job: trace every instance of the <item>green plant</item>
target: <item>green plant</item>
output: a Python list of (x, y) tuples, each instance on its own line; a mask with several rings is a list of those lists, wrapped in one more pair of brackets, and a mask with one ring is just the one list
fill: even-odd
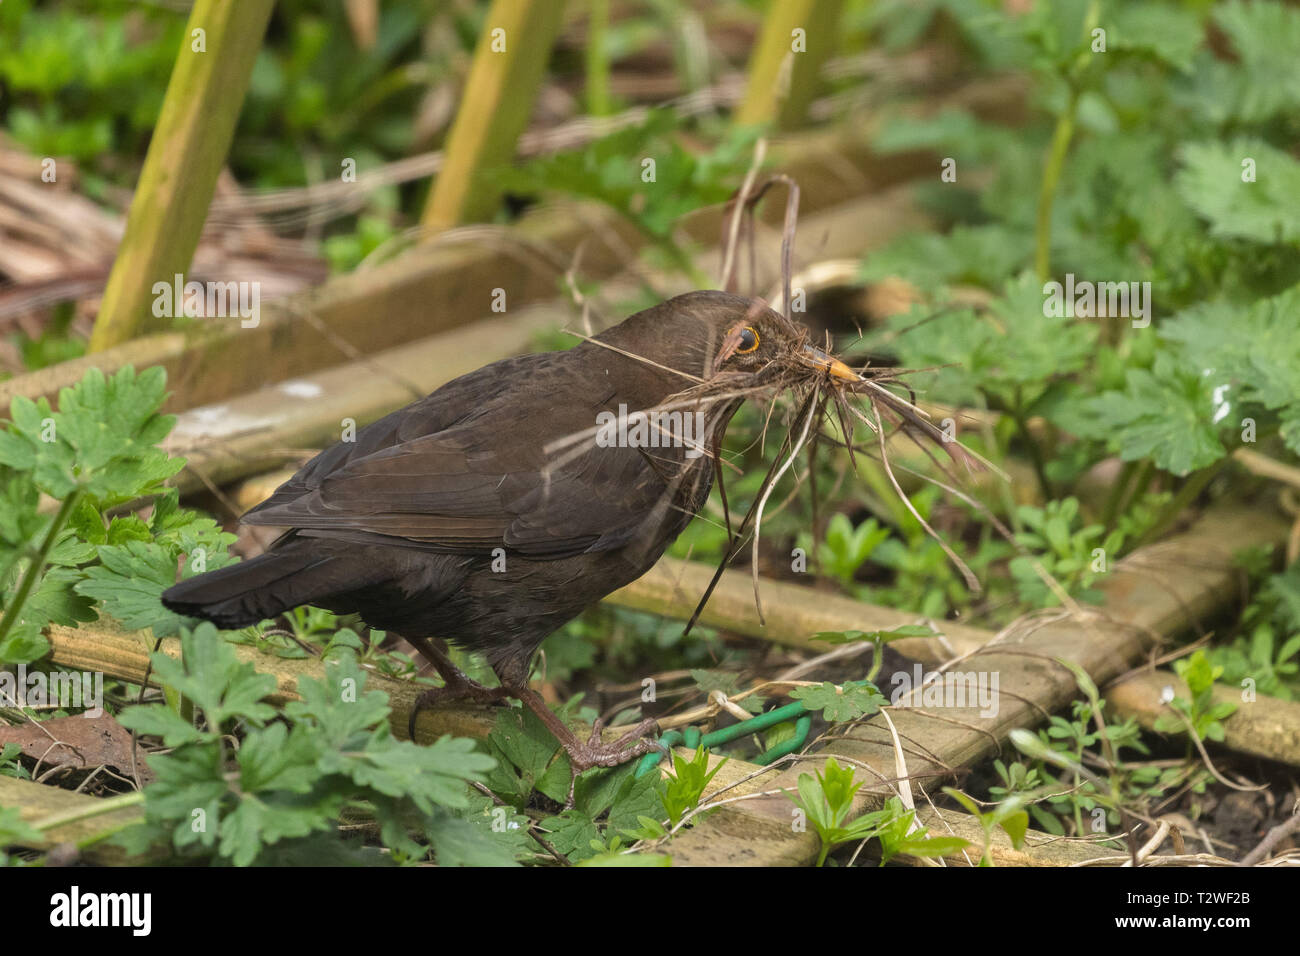
[[(163, 482), (183, 467), (185, 460), (168, 456), (157, 447), (175, 419), (157, 412), (164, 397), (165, 373), (158, 367), (136, 374), (129, 365), (108, 378), (93, 368), (74, 386), (61, 390), (58, 412), (43, 398), (35, 402), (18, 395), (11, 401), (9, 426), (0, 432), (0, 576), (0, 597), (5, 611), (0, 620), (0, 662), (31, 662), (49, 649), (41, 630), (50, 623), (73, 626), (96, 618), (93, 601), (128, 628), (152, 627), (157, 637), (176, 633), (184, 619), (160, 607), (158, 595), (175, 581), (178, 562), (185, 555), (185, 576), (229, 563), (228, 545), (235, 539), (210, 519), (179, 507), (176, 489), (164, 489)], [(154, 495), (150, 518), (113, 512), (122, 505)], [(59, 503), (52, 516), (39, 508), (41, 493)]]
[(1048, 502), (1045, 508), (1021, 506), (1016, 513), (1027, 530), (1016, 534), (1016, 543), (1033, 552), (1033, 556), (1019, 555), (1010, 561), (1009, 567), (1021, 599), (1031, 606), (1050, 606), (1061, 602), (1039, 574), (1038, 567), (1057, 581), (1066, 593), (1093, 602), (1101, 601), (1101, 594), (1090, 587), (1099, 574), (1104, 574), (1115, 559), (1123, 543), (1123, 532), (1116, 530), (1107, 535), (1102, 525), (1094, 524), (1076, 529), (1074, 525), (1079, 516), (1078, 500), (1071, 498)]
[(709, 280), (701, 273), (675, 235), (685, 214), (726, 200), (741, 179), (750, 162), (755, 130), (737, 130), (724, 137), (712, 150), (698, 153), (684, 149), (677, 134), (678, 119), (669, 110), (652, 110), (641, 124), (595, 140), (579, 151), (538, 158), (520, 168), (505, 168), (499, 173), (506, 187), (524, 194), (562, 194), (594, 200), (613, 210), (634, 226), (669, 263), (703, 289)]
[[(1105, 702), (1088, 674), (1073, 662), (1058, 658), (1058, 663), (1070, 670), (1086, 699), (1072, 702), (1069, 718), (1052, 714), (1048, 726), (1035, 735), (1018, 730), (1016, 747), (1033, 758), (1032, 765), (993, 763), (1003, 784), (989, 787), (991, 796), (1003, 802), (1016, 796), (1043, 829), (1059, 835), (1065, 832), (1060, 818), (1072, 819), (1076, 835), (1085, 833), (1084, 813), (1094, 814), (1100, 805), (1110, 826), (1120, 823), (1120, 808), (1126, 801), (1140, 799), (1148, 790), (1180, 778), (1180, 769), (1131, 766), (1122, 761), (1119, 753), (1126, 748), (1145, 755), (1148, 751), (1135, 718), (1114, 722), (1104, 719)], [(1085, 760), (1101, 763), (1107, 774), (1105, 778), (1084, 768)], [(1073, 775), (1070, 781), (1058, 780), (1051, 768), (1066, 769)]]
[(1224, 737), (1223, 721), (1236, 711), (1236, 704), (1227, 701), (1215, 702), (1213, 693), (1215, 681), (1223, 674), (1223, 668), (1213, 665), (1204, 650), (1199, 649), (1187, 658), (1174, 662), (1174, 669), (1186, 683), (1191, 694), (1190, 699), (1174, 695), (1168, 704), (1178, 715), (1163, 714), (1158, 718), (1155, 727), (1163, 733), (1186, 732), (1190, 728), (1199, 740), (1223, 741)]
[(995, 829), (1001, 828), (1011, 840), (1013, 848), (1019, 850), (1023, 845), (1029, 822), (1028, 812), (1023, 807), (1025, 801), (1023, 797), (1013, 794), (1003, 799), (991, 811), (982, 811), (974, 800), (955, 788), (945, 787), (943, 792), (963, 806), (980, 824), (983, 835), (983, 849), (979, 865), (983, 867), (993, 866), (991, 854), (992, 835)]
[(22, 749), (15, 743), (7, 743), (0, 747), (0, 775), (14, 777), (20, 779), (30, 779), (30, 774), (18, 759)]
[[(198, 723), (183, 716), (183, 710), (160, 703), (127, 708), (120, 722), (139, 733), (158, 737), (171, 751), (149, 758), (157, 780), (144, 789), (145, 822), (120, 833), (117, 840), (136, 854), (161, 841), (182, 857), (214, 855), (237, 865), (284, 857), (299, 848), (312, 855), (346, 851), (335, 829), (340, 815), (349, 811), (371, 818), (397, 862), (416, 862), (429, 854), (409, 833), (418, 832), (442, 863), (511, 863), (512, 854), (484, 828), (455, 813), (470, 808), (466, 781), (482, 781), (497, 763), (467, 739), (444, 737), (430, 747), (394, 739), (389, 729), (387, 696), (365, 689), (366, 674), (346, 655), (328, 665), (324, 681), (301, 677), (297, 687), (302, 699), (285, 705), (282, 719), (266, 699), (277, 683), (240, 660), (210, 623), (181, 633), (182, 660), (160, 653), (153, 655), (153, 672), (202, 716)], [(231, 751), (229, 734), (240, 729), (238, 750)], [(307, 839), (316, 834), (334, 835), (328, 843)]]
[[(1033, 68), (1038, 116), (1023, 128), (1004, 127), (956, 110), (883, 124), (876, 146), (884, 151), (925, 148), (959, 158), (963, 171), (986, 170), (993, 185), (976, 190), (969, 179), (924, 192), (925, 200), (953, 226), (945, 235), (907, 235), (875, 252), (863, 266), (867, 280), (895, 274), (915, 282), (928, 297), (922, 311), (892, 320), (888, 346), (904, 365), (928, 370), (914, 376), (914, 386), (940, 400), (991, 408), (1005, 417), (992, 431), (1002, 453), (1019, 450), (1029, 457), (1047, 503), (1103, 457), (1114, 454), (1126, 463), (1102, 521), (1106, 536), (1121, 529), (1130, 547), (1166, 533), (1181, 512), (1211, 486), (1239, 445), (1270, 441), (1292, 453), (1300, 451), (1300, 359), (1284, 342), (1298, 299), (1300, 218), (1279, 193), (1300, 182), (1300, 162), (1285, 152), (1292, 135), (1277, 91), (1300, 83), (1293, 62), (1282, 67), (1284, 44), (1300, 34), (1300, 11), (1274, 0), (1206, 5), (1068, 0), (1014, 15), (964, 3), (929, 3), (907, 15), (908, 23), (924, 23), (940, 7), (987, 68)], [(1046, 282), (1070, 277), (1149, 293), (1143, 306), (1125, 298), (1117, 314), (1085, 298), (1053, 310)], [(957, 285), (978, 285), (993, 296), (985, 307), (933, 313)], [(1154, 514), (1128, 515), (1120, 506), (1149, 509), (1153, 484), (1167, 496)], [(1227, 53), (1205, 39), (1220, 36)], [(1016, 184), (1038, 182), (1037, 194)], [(1028, 573), (1016, 577), (1037, 589)]]
[(839, 686), (827, 681), (815, 686), (798, 687), (790, 693), (792, 699), (802, 701), (810, 711), (820, 711), (827, 722), (846, 722), (876, 713), (888, 701), (870, 681), (851, 681)]
[(1300, 662), (1297, 658), (1300, 654), (1300, 564), (1294, 564), (1282, 573), (1269, 576), (1255, 598), (1242, 614), (1238, 633), (1230, 644), (1209, 648), (1208, 653), (1211, 664), (1223, 670), (1219, 678), (1225, 684), (1241, 687), (1249, 680), (1257, 692), (1287, 700), (1295, 699), (1300, 690)]
[(820, 569), (834, 576), (846, 586), (851, 584), (858, 569), (870, 558), (876, 547), (889, 537), (889, 529), (880, 526), (874, 518), (868, 518), (855, 528), (847, 516), (837, 512), (827, 524), (824, 539), (816, 553)]
[(969, 845), (967, 840), (954, 837), (927, 837), (925, 828), (915, 826), (915, 810), (905, 810), (897, 797), (890, 798), (883, 809), (850, 819), (855, 794), (863, 784), (854, 781), (855, 773), (853, 767), (842, 767), (831, 756), (822, 771), (800, 774), (797, 785), (799, 796), (791, 798), (812, 824), (821, 840), (816, 866), (823, 866), (830, 851), (843, 843), (880, 837), (883, 851), (881, 865), (899, 853), (922, 857), (948, 855)]
[[(530, 710), (510, 707), (498, 715), (496, 724), (488, 739), (488, 749), (498, 763), (484, 781), (496, 797), (522, 815), (524, 825), (533, 825), (554, 850), (575, 864), (592, 857), (617, 852), (614, 843), (620, 833), (639, 839), (659, 839), (667, 835), (660, 821), (669, 819), (664, 799), (664, 785), (654, 773), (637, 779), (634, 763), (611, 769), (588, 770), (573, 781), (573, 806), (564, 807), (569, 797), (571, 774), (568, 758), (548, 729)], [(578, 708), (576, 699), (557, 712), (565, 720)], [(556, 812), (532, 809), (537, 804), (563, 808)]]
[(673, 756), (673, 775), (664, 788), (662, 797), (671, 827), (675, 827), (686, 813), (696, 808), (708, 784), (727, 761), (725, 757), (719, 760), (712, 769), (708, 769), (709, 755), (702, 747), (697, 749), (691, 760), (687, 761), (674, 751)]

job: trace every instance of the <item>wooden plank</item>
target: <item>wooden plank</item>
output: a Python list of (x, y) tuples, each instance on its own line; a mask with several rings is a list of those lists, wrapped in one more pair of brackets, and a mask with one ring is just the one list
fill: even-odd
[(496, 167), (508, 164), (514, 154), (516, 141), (528, 122), (564, 12), (563, 0), (494, 0), (484, 21), (459, 108), (448, 138), (445, 158), (422, 218), (425, 230), (435, 233), (463, 223), (489, 218), (500, 202), (500, 189), (494, 185)]
[(172, 320), (153, 315), (153, 284), (184, 273), (190, 265), (230, 143), (274, 0), (195, 0), (127, 218), (124, 236), (106, 286), (90, 343), (91, 352), (99, 352), (129, 340), (144, 331), (164, 329)]
[[(57, 815), (68, 820), (43, 830), (46, 840), (30, 848), (44, 850), (66, 843), (78, 844), (143, 820), (143, 807), (138, 805), (110, 809), (105, 799), (52, 786), (0, 775), (0, 807), (18, 808), (23, 821), (34, 825), (42, 821), (49, 821)], [(96, 863), (114, 865), (125, 863), (128, 857), (123, 849), (97, 842), (82, 853)]]
[(739, 125), (774, 123), (778, 128), (789, 129), (803, 122), (815, 93), (822, 65), (834, 51), (839, 35), (838, 26), (843, 0), (771, 0), (757, 44), (751, 57), (745, 97), (735, 114), (734, 121)]
[[(52, 646), (50, 660), (59, 667), (101, 673), (107, 678), (142, 684), (148, 670), (149, 656), (154, 640), (150, 631), (124, 632), (107, 620), (74, 628), (53, 625), (45, 632)], [(415, 740), (421, 743), (432, 743), (445, 734), (482, 738), (491, 730), (495, 717), (487, 707), (450, 704), (422, 711), (417, 722)], [(324, 665), (319, 658), (288, 659), (275, 656), (248, 645), (231, 645), (240, 660), (253, 663), (259, 672), (274, 675), (278, 686), (268, 699), (277, 706), (298, 698), (297, 683), (302, 676), (324, 679)], [(390, 722), (394, 735), (406, 739), (409, 715), (416, 698), (426, 687), (408, 680), (400, 680), (372, 671), (368, 674), (366, 687), (388, 693), (391, 708)], [(162, 640), (160, 651), (174, 658), (180, 658), (180, 641), (176, 637)]]
[[(1216, 745), (1241, 753), (1300, 767), (1300, 703), (1260, 694), (1250, 701), (1242, 700), (1243, 689), (1218, 684), (1212, 689), (1214, 703), (1235, 703), (1237, 711), (1223, 722), (1225, 739)], [(1171, 671), (1159, 670), (1137, 674), (1105, 690), (1105, 697), (1121, 717), (1133, 717), (1146, 729), (1153, 730), (1157, 719), (1170, 711), (1163, 702), (1162, 695), (1166, 688), (1172, 688), (1175, 695), (1189, 700), (1191, 695), (1184, 681)]]
[[(1067, 866), (1098, 859), (1116, 856), (1116, 851), (1085, 841), (1067, 839), (1029, 829), (1021, 850), (1015, 850), (1006, 834), (998, 829), (991, 842), (990, 855), (995, 866)], [(718, 767), (723, 758), (710, 754), (708, 764), (709, 771), (717, 770), (701, 798), (700, 807), (707, 807), (714, 801), (734, 801), (770, 789), (778, 767), (765, 768), (736, 758), (728, 758)], [(955, 835), (968, 840), (972, 845), (971, 849), (946, 857), (948, 865), (966, 866), (978, 863), (983, 831), (978, 822), (966, 813), (923, 806), (918, 808), (917, 821), (930, 828), (932, 835)], [(734, 866), (746, 847), (719, 841), (714, 848), (713, 866)], [(899, 863), (914, 865), (932, 865), (914, 857), (899, 856)], [(676, 836), (672, 842), (656, 847), (655, 852), (674, 853)], [(691, 759), (693, 751), (680, 747), (675, 750), (685, 759)], [(668, 776), (668, 761), (661, 764), (661, 774)], [(692, 856), (691, 865), (701, 865), (699, 856)], [(794, 810), (794, 802), (788, 802), (789, 809)]]
[[(533, 210), (509, 228), (481, 227), (446, 234), (436, 243), (417, 246), (396, 259), (333, 280), (312, 291), (263, 305), (257, 328), (242, 328), (238, 319), (197, 321), (186, 330), (148, 335), (98, 353), (0, 382), (0, 410), (7, 409), (13, 395), (55, 399), (60, 388), (76, 383), (91, 366), (110, 373), (125, 365), (166, 367), (172, 396), (166, 410), (174, 412), (218, 401), (335, 364), (359, 353), (372, 354), (489, 316), (494, 288), (504, 288), (510, 310), (554, 297), (559, 274), (571, 263), (574, 249), (586, 239), (581, 266), (583, 278), (603, 280), (627, 268), (627, 252), (639, 249), (644, 239), (617, 215), (586, 203)], [(920, 175), (933, 164), (923, 153), (877, 156), (868, 149), (870, 129), (805, 133), (791, 140), (774, 142), (769, 154), (775, 164), (802, 184), (803, 235), (814, 235), (810, 215), (881, 193), (878, 211), (860, 228), (858, 253), (893, 234), (898, 226), (881, 215), (890, 211), (916, 226), (921, 220), (909, 196), (893, 188)], [(967, 105), (980, 116), (1002, 116), (1023, 99), (1022, 83), (1002, 79), (974, 83), (948, 94), (952, 106)], [(686, 218), (682, 228), (692, 239), (713, 245), (720, 234), (722, 209), (712, 208)], [(779, 226), (782, 203), (767, 205), (764, 221)]]
[[(977, 707), (893, 708), (889, 712), (903, 745), (910, 781), (898, 785), (937, 787), (942, 779), (993, 754), (1012, 729), (1033, 726), (1080, 695), (1070, 671), (1055, 661), (1057, 657), (1075, 662), (1100, 685), (1124, 672), (1146, 654), (1157, 640), (1194, 626), (1232, 601), (1236, 591), (1233, 552), (1252, 546), (1276, 547), (1285, 540), (1289, 526), (1271, 513), (1223, 506), (1206, 513), (1189, 531), (1137, 552), (1120, 562), (1101, 586), (1106, 602), (1082, 621), (1067, 617), (1038, 626), (980, 650), (957, 669), (998, 676), (1000, 694), (995, 714), (983, 715)], [(817, 857), (816, 834), (792, 832), (788, 798), (762, 797), (725, 807), (673, 839), (674, 863), (714, 865), (721, 841), (731, 841), (734, 865), (806, 865)], [(830, 753), (855, 764), (870, 780), (859, 793), (858, 813), (877, 808), (891, 793), (896, 776), (893, 738), (881, 717), (838, 729), (825, 750), (805, 758), (818, 767)], [(802, 766), (798, 762), (767, 785), (764, 789), (793, 789)]]
[[(740, 570), (725, 571), (700, 619), (702, 623), (786, 646), (824, 653), (832, 646), (813, 639), (819, 631), (888, 630), (905, 625), (923, 623), (925, 619), (912, 612), (860, 602), (837, 593), (814, 590), (795, 583), (759, 578), (766, 623), (761, 622), (755, 605), (752, 575)], [(689, 619), (715, 571), (714, 566), (665, 557), (641, 578), (606, 597), (606, 603), (683, 620)], [(994, 632), (948, 621), (930, 622), (958, 655), (974, 652), (994, 638)], [(937, 638), (906, 638), (890, 644), (901, 653), (931, 665), (953, 657)]]
[[(504, 314), (286, 382), (261, 387), (229, 400), (183, 412), (164, 446), (173, 454), (185, 455), (191, 466), (176, 482), (186, 491), (199, 486), (199, 474), (218, 483), (262, 471), (294, 457), (295, 450), (329, 445), (340, 439), (342, 418), (351, 418), (359, 425), (378, 418), (458, 376), (497, 359), (525, 351), (535, 331), (575, 322), (573, 306), (552, 300), (533, 307), (517, 307)], [(921, 221), (908, 202), (904, 186), (884, 194), (849, 202), (807, 219), (807, 228), (829, 254), (883, 241), (896, 230)], [(767, 233), (759, 238), (760, 259), (767, 281), (775, 282), (779, 236)], [(666, 284), (670, 291), (684, 291), (689, 287)], [(605, 290), (615, 296), (628, 284)]]

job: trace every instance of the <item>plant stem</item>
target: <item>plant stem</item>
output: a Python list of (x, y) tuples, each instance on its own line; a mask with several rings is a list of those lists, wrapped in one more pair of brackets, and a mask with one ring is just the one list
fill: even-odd
[(1137, 461), (1130, 461), (1124, 463), (1107, 499), (1102, 516), (1102, 523), (1108, 532), (1113, 529), (1115, 519), (1125, 499), (1125, 491), (1132, 482), (1133, 475), (1137, 468)]
[(1039, 194), (1035, 235), (1035, 269), (1040, 280), (1046, 282), (1050, 277), (1050, 248), (1052, 213), (1055, 195), (1074, 130), (1079, 94), (1077, 87), (1071, 82), (1069, 98), (1066, 108), (1058, 118), (1052, 137)]
[(97, 800), (94, 805), (49, 816), (32, 824), (35, 830), (44, 831), (134, 806), (142, 805), (146, 799), (143, 791), (134, 791), (108, 798)]
[(2, 643), (17, 620), (21, 611), (44, 568), (47, 558), (68, 518), (80, 497), (80, 490), (75, 490), (65, 498), (50, 525), (39, 549), (25, 572), (18, 588), (0, 620), (0, 643)]
[(1119, 516), (1142, 497), (1150, 486), (1154, 473), (1154, 465), (1148, 457), (1139, 463), (1135, 461), (1127, 463), (1107, 503), (1104, 524), (1108, 532), (1113, 530)]
[(1045, 470), (1045, 462), (1039, 445), (1030, 431), (1023, 407), (1021, 392), (1018, 386), (1015, 393), (1014, 407), (1012, 413), (1017, 429), (1027, 446), (1030, 457), (1040, 488), (1046, 502), (1054, 499), (1054, 492)]
[[(1093, 56), (1086, 50), (1081, 52), (1063, 77), (1069, 89), (1069, 97), (1064, 111), (1058, 116), (1049, 149), (1039, 196), (1035, 234), (1035, 269), (1040, 280), (1046, 282), (1050, 277), (1050, 248), (1052, 211), (1056, 191), (1074, 130), (1083, 74), (1091, 64)], [(1086, 10), (1083, 26), (1084, 40), (1087, 43), (1100, 18), (1100, 1), (1094, 0)]]
[(1184, 509), (1192, 503), (1214, 477), (1232, 461), (1231, 455), (1226, 455), (1218, 461), (1198, 471), (1189, 477), (1162, 512), (1156, 522), (1139, 541), (1135, 547), (1145, 546), (1163, 534), (1173, 524)]
[(611, 100), (609, 88), (610, 69), (607, 42), (609, 15), (609, 0), (589, 0), (589, 11), (585, 64), (585, 92), (588, 113), (594, 116), (605, 116), (611, 112)]

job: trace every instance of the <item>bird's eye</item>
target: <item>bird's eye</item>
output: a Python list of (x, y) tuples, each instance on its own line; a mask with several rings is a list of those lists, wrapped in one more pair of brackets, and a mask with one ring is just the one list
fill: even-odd
[(748, 354), (753, 352), (758, 348), (759, 342), (759, 337), (756, 331), (751, 327), (744, 327), (740, 334), (739, 344), (736, 350), (736, 354)]

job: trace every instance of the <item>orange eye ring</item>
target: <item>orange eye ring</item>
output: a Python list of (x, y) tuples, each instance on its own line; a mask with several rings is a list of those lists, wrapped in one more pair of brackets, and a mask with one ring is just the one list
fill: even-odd
[(747, 326), (741, 330), (740, 337), (740, 343), (736, 349), (734, 354), (749, 354), (755, 352), (759, 346), (760, 338), (756, 330), (752, 327)]

